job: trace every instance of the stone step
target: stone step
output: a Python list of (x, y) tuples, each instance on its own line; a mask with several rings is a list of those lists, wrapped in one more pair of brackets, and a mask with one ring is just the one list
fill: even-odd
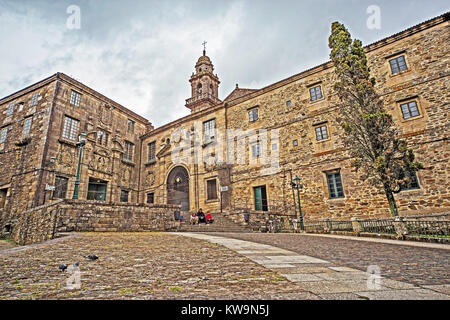
[(251, 232), (250, 229), (235, 223), (231, 220), (224, 216), (219, 214), (213, 214), (214, 223), (206, 225), (207, 224), (193, 225), (189, 225), (189, 220), (185, 221), (185, 223), (181, 224), (178, 230), (180, 232), (234, 232), (238, 233)]

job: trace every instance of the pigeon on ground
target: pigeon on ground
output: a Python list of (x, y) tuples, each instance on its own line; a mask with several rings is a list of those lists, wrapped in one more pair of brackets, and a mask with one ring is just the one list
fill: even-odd
[(79, 262), (74, 262), (73, 267), (79, 267)]
[(62, 265), (58, 265), (60, 266), (58, 267), (61, 272), (63, 272), (67, 269), (67, 265), (65, 264), (60, 264)]
[(96, 260), (99, 258), (95, 255), (91, 254), (87, 256), (86, 257), (86, 258), (92, 261)]

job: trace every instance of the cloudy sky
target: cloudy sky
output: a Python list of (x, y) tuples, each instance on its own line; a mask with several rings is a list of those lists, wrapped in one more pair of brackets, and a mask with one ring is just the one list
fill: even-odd
[[(327, 41), (331, 23), (337, 20), (343, 22), (355, 37), (368, 44), (400, 31), (450, 10), (449, 0), (378, 0), (230, 0), (224, 1), (208, 0), (122, 1), (116, 0), (0, 0), (0, 98), (8, 95), (57, 72), (63, 72), (147, 118), (157, 127), (190, 113), (184, 106), (186, 99), (190, 97), (190, 88), (188, 80), (203, 49), (202, 42), (207, 41), (207, 54), (212, 60), (221, 82), (219, 96), (222, 100), (234, 89), (236, 82), (242, 88), (260, 88), (327, 61), (329, 53)], [(367, 22), (374, 12), (367, 13), (368, 7), (373, 5), (380, 7), (380, 29), (368, 28)], [(67, 28), (67, 22), (74, 22), (72, 12), (66, 13), (70, 5), (79, 6), (81, 15), (79, 29)]]

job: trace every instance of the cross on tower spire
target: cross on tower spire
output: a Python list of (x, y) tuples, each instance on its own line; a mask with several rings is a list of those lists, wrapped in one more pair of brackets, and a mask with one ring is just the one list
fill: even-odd
[(201, 44), (204, 46), (203, 54), (205, 57), (206, 53), (206, 46), (207, 42), (205, 41)]

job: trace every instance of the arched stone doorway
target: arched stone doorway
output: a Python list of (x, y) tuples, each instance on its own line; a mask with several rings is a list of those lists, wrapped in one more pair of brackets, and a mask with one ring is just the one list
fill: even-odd
[(167, 203), (181, 205), (181, 211), (189, 211), (189, 175), (186, 169), (182, 166), (178, 166), (173, 168), (169, 174), (167, 180)]

